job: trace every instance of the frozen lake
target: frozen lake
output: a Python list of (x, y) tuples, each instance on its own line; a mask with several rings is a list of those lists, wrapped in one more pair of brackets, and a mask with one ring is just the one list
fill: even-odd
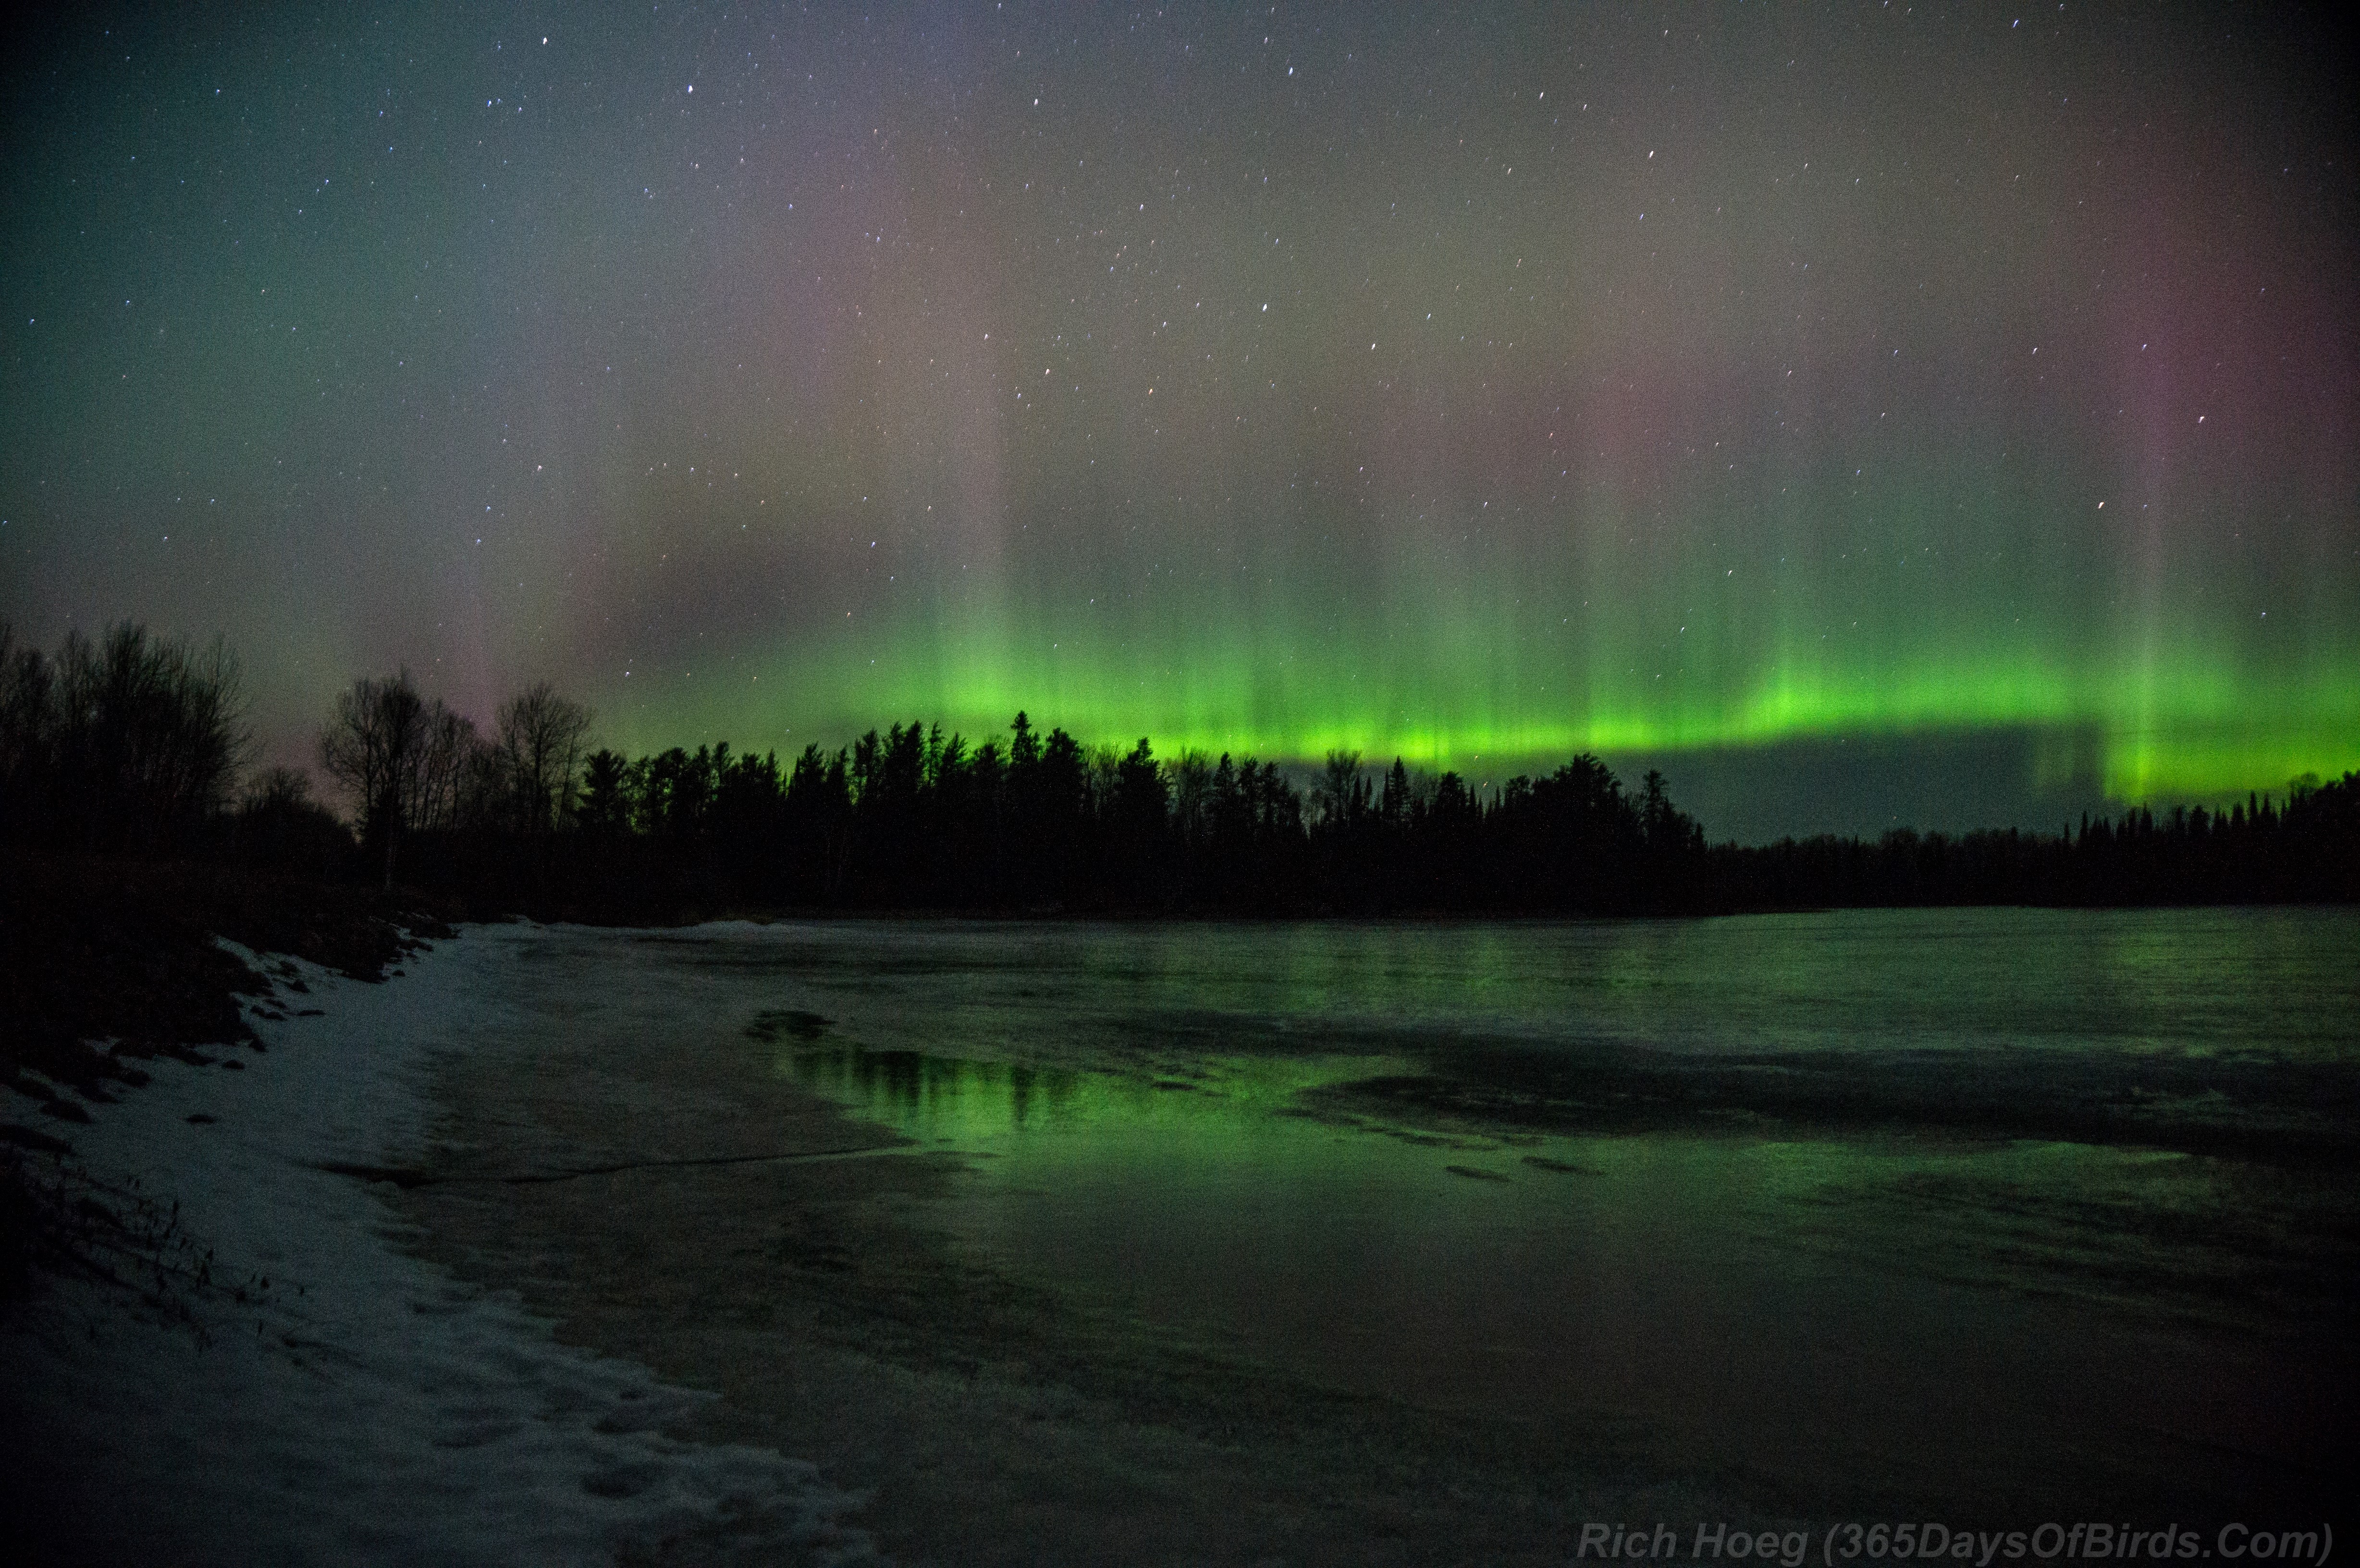
[(2345, 1323), (2360, 1253), (2354, 1094), (2360, 1084), (2360, 920), (2336, 910), (2071, 911), (1876, 911), (1666, 923), (1320, 925), (830, 922), (652, 931), (478, 931), (500, 1007), (460, 1035), (446, 1076), (448, 1170), (502, 1160), (619, 1174), (412, 1203), (461, 1270), (515, 1286), (574, 1335), (759, 1412), (720, 1435), (772, 1443), (879, 1501), (859, 1521), (904, 1561), (1084, 1561), (1136, 1546), (1118, 1532), (1134, 1517), (1207, 1560), (1251, 1561), (1274, 1538), (1300, 1556), (1415, 1561), (1480, 1525), (1483, 1560), (1563, 1557), (1572, 1525), (1603, 1507), (1823, 1519), (1881, 1508), (1965, 1521), (2319, 1516), (2337, 1493), (2322, 1457), (2348, 1432), (2357, 1384)]
[(1026, 1278), (1202, 1334), (1229, 1352), (1354, 1391), (1600, 1432), (1606, 1445), (1777, 1478), (1805, 1496), (1868, 1482), (1940, 1501), (2176, 1496), (2196, 1476), (2270, 1492), (2307, 1465), (2352, 1391), (2337, 1320), (2354, 1281), (2353, 1092), (2360, 1062), (2360, 923), (2340, 913), (1869, 912), (1659, 924), (807, 930), (688, 960), (778, 975), (807, 1017), (778, 1020), (782, 1070), (912, 1138), (969, 1157), (948, 1221), (978, 1253)]

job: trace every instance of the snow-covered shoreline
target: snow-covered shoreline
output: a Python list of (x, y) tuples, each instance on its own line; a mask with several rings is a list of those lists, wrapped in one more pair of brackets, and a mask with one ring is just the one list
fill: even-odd
[(173, 1291), (188, 1320), (145, 1306), (130, 1290), (48, 1275), (0, 1323), (0, 1360), (8, 1369), (7, 1443), (27, 1494), (41, 1496), (66, 1543), (94, 1560), (160, 1563), (597, 1563), (626, 1555), (701, 1560), (728, 1538), (759, 1537), (767, 1560), (866, 1561), (867, 1540), (836, 1520), (856, 1501), (826, 1486), (811, 1465), (756, 1448), (683, 1443), (663, 1433), (707, 1396), (663, 1385), (644, 1367), (563, 1345), (509, 1295), (485, 1293), (405, 1253), (395, 1219), (368, 1183), (322, 1169), (406, 1165), (428, 1138), (428, 1081), (466, 1011), (491, 1005), (490, 962), (506, 939), (501, 928), (476, 928), (407, 960), (408, 975), (374, 985), (296, 964), (308, 991), (269, 1007), (320, 1009), (318, 1016), (252, 1017), (265, 1050), (224, 1051), (244, 1070), (158, 1059), (150, 1081), (71, 1129), (74, 1160), (96, 1181), (177, 1203), (177, 1242), (185, 1257), (210, 1255), (210, 1285)]

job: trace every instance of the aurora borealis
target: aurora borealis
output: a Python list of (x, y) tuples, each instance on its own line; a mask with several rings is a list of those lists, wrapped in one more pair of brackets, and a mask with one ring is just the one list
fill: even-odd
[[(0, 270), (0, 614), (38, 641), (126, 615), (238, 648), (268, 754), (298, 759), (338, 687), (398, 664), (479, 719), (509, 690), (543, 677), (594, 706), (607, 744), (797, 748), (902, 717), (991, 735), (1021, 706), (1087, 739), (1314, 759), (1333, 746), (1482, 775), (1589, 749), (1704, 779), (1838, 767), (1845, 745), (1957, 778), (1911, 798), (1998, 821), (2060, 802), (2202, 798), (2360, 767), (2360, 535), (2353, 113), (2339, 56), (2242, 13), (2100, 7), (1046, 6), (988, 1), (903, 6), (484, 5), (81, 13), (11, 51)], [(1888, 814), (1871, 800), (1814, 822), (1852, 828)]]

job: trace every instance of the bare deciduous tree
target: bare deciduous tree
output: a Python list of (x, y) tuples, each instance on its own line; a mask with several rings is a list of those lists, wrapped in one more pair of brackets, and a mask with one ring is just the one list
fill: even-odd
[[(51, 833), (88, 849), (127, 848), (152, 852), (177, 842), (222, 807), (250, 743), (243, 727), (238, 663), (222, 640), (200, 650), (180, 640), (151, 638), (144, 626), (126, 621), (111, 627), (95, 644), (77, 632), (68, 634), (43, 682), (19, 661), (9, 706), (28, 708), (20, 717), (47, 730), (41, 751), (51, 785), (49, 807)], [(45, 714), (28, 711), (36, 695), (45, 700)]]
[(322, 739), (322, 761), (329, 777), (353, 799), (366, 842), (384, 853), (387, 886), (390, 887), (398, 841), (408, 833), (508, 827), (539, 833), (554, 825), (572, 806), (589, 713), (541, 682), (501, 705), (497, 741), (486, 742), (470, 719), (417, 693), (406, 669), (394, 677), (359, 681), (343, 695)]
[(1331, 750), (1327, 754), (1324, 769), (1312, 789), (1312, 798), (1323, 822), (1341, 822), (1355, 819), (1367, 810), (1371, 793), (1361, 770), (1361, 754), (1356, 750)]
[(562, 822), (573, 807), (584, 742), (591, 722), (590, 711), (561, 695), (546, 681), (538, 683), (502, 704), (497, 716), (497, 749), (510, 788), (517, 825), (530, 833), (545, 833)]
[(51, 670), (38, 648), (16, 643), (12, 626), (0, 621), (0, 837), (35, 837), (45, 824), (54, 741)]
[(470, 720), (447, 708), (437, 699), (428, 704), (410, 822), (414, 829), (433, 832), (484, 825), (498, 792), (496, 763)]
[(1192, 848), (1202, 848), (1212, 829), (1212, 809), (1215, 797), (1213, 759), (1201, 749), (1185, 749), (1170, 770), (1172, 779), (1174, 827), (1181, 842)]
[(250, 781), (239, 807), (245, 813), (318, 810), (312, 799), (313, 788), (311, 777), (300, 770), (282, 766), (271, 766)]
[(390, 889), (399, 842), (414, 819), (430, 726), (428, 708), (404, 667), (394, 678), (362, 678), (338, 697), (334, 713), (321, 737), (322, 769), (354, 801), (365, 844), (383, 854), (385, 886)]

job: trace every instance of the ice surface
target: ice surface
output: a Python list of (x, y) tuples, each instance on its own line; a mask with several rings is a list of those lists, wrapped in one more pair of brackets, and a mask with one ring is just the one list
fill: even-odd
[(866, 1537), (838, 1520), (858, 1500), (825, 1486), (812, 1465), (751, 1447), (691, 1443), (664, 1434), (707, 1396), (662, 1385), (645, 1368), (562, 1345), (511, 1297), (477, 1291), (400, 1251), (391, 1217), (369, 1182), (321, 1167), (399, 1167), (426, 1137), (426, 1083), (465, 1009), (494, 1006), (485, 958), (493, 943), (463, 936), (409, 960), (407, 976), (373, 985), (299, 965), (320, 1017), (255, 1018), (266, 1051), (225, 1051), (245, 1071), (158, 1060), (152, 1081), (71, 1130), (77, 1160), (95, 1181), (178, 1202), (179, 1255), (193, 1260), (210, 1249), (210, 1285), (174, 1290), (192, 1322), (145, 1306), (134, 1291), (82, 1279), (45, 1279), (0, 1328), (15, 1434), (64, 1521), (93, 1560), (203, 1563), (572, 1563), (632, 1558), (828, 1563), (873, 1561)]

